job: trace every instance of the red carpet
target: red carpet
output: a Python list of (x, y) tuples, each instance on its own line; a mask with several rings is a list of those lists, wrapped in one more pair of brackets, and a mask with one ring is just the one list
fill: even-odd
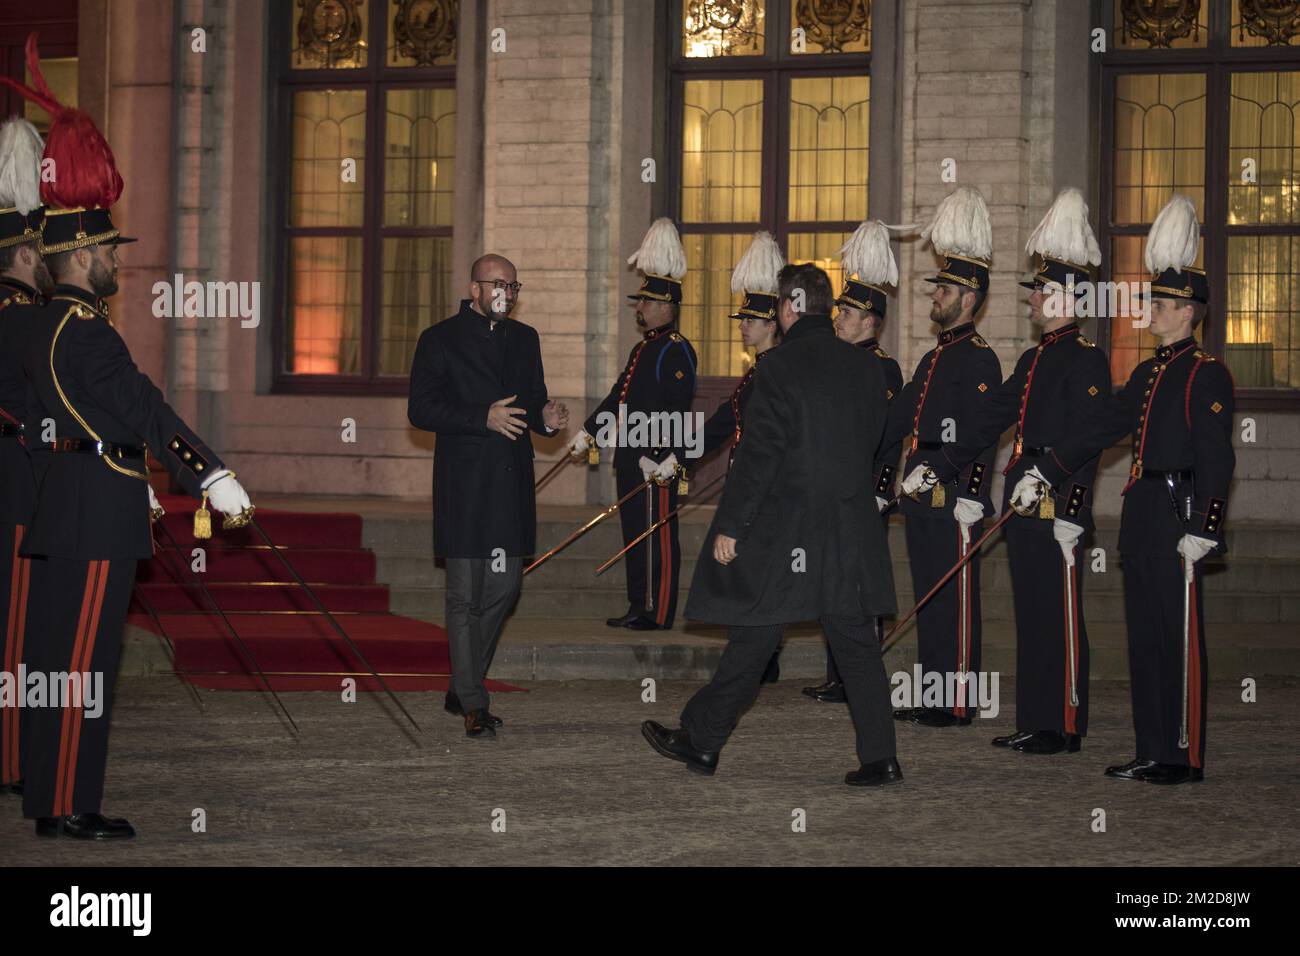
[[(201, 578), (276, 690), (340, 690), (343, 678), (356, 678), (357, 690), (378, 691), (378, 684), (251, 527), (228, 533), (220, 530), (220, 515), (213, 514), (214, 537), (205, 543), (194, 540), (192, 525), (196, 502), (186, 497), (163, 495), (159, 500), (168, 513), (163, 519), (192, 564), (192, 548), (205, 547), (206, 567)], [(446, 690), (450, 671), (446, 631), (441, 627), (389, 612), (388, 588), (375, 582), (375, 556), (362, 547), (362, 520), (359, 515), (257, 511), (258, 522), (337, 619), (350, 638), (394, 690)], [(257, 690), (263, 686), (251, 665), (161, 532), (155, 531), (157, 554), (140, 566), (136, 584), (176, 648), (179, 667), (195, 685), (214, 689)], [(128, 621), (157, 633), (158, 628), (139, 598), (134, 596)], [(519, 689), (489, 680), (489, 690), (506, 691)]]

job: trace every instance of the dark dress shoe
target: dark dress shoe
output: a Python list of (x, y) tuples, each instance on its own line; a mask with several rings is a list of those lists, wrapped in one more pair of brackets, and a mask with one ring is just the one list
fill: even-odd
[(626, 622), (623, 626), (629, 629), (637, 631), (648, 631), (661, 629), (661, 627), (654, 619), (644, 616), (638, 616)]
[(495, 728), (486, 709), (479, 709), (463, 714), (466, 736), (473, 738), (495, 738), (496, 734)]
[(646, 720), (641, 725), (642, 734), (654, 749), (664, 756), (685, 763), (688, 769), (699, 774), (711, 776), (716, 772), (719, 754), (717, 751), (704, 751), (694, 747), (690, 741), (689, 734), (683, 729), (669, 730), (653, 720)]
[(24, 791), (24, 786), (22, 780), (17, 782), (0, 785), (0, 793), (6, 793), (18, 796), (22, 796)]
[(1203, 768), (1194, 768), (1186, 765), (1155, 763), (1140, 773), (1140, 779), (1145, 782), (1162, 785), (1175, 785), (1184, 783), (1204, 781)]
[(611, 618), (606, 621), (607, 626), (617, 628), (626, 627), (632, 621), (643, 616), (641, 611), (629, 608), (629, 611), (622, 616)]
[(807, 687), (802, 690), (804, 694), (822, 702), (839, 703), (846, 703), (846, 696), (841, 682), (827, 681), (826, 683), (813, 687)]
[(992, 743), (993, 746), (1006, 748), (1012, 747), (1017, 743), (1033, 735), (1033, 732), (1027, 731), (1018, 731), (1012, 734), (993, 738)]
[(134, 838), (136, 832), (125, 819), (110, 819), (96, 813), (89, 813), (61, 817), (37, 818), (35, 830), (37, 836), (54, 838), (60, 836), (80, 839), (101, 840)]
[(891, 757), (882, 759), (868, 764), (861, 765), (858, 770), (849, 772), (845, 777), (845, 783), (851, 786), (878, 786), (901, 782), (904, 780), (901, 769), (896, 759)]
[(1109, 767), (1104, 771), (1104, 775), (1110, 777), (1118, 779), (1141, 779), (1143, 774), (1147, 769), (1156, 765), (1156, 761), (1146, 760), (1138, 758), (1124, 765), (1113, 766)]
[(905, 721), (915, 721), (918, 715), (924, 712), (924, 708), (916, 707), (904, 708), (893, 710), (893, 719)]
[(937, 708), (920, 708), (911, 718), (913, 722), (921, 726), (936, 727), (967, 726), (972, 723), (972, 717), (958, 717), (949, 711)]
[[(464, 716), (464, 711), (457, 696), (453, 691), (448, 691), (444, 703), (444, 709), (449, 713), (459, 716)], [(503, 719), (488, 712), (486, 717), (493, 727), (500, 727), (504, 723)]]
[(1051, 730), (1034, 732), (1018, 742), (1011, 744), (1012, 749), (1028, 754), (1049, 755), (1062, 752), (1075, 753), (1081, 749), (1081, 737), (1076, 734), (1066, 734)]

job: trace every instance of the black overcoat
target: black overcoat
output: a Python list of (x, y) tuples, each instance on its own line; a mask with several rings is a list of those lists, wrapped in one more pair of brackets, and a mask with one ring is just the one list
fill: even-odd
[[(870, 354), (837, 339), (828, 316), (806, 315), (792, 326), (783, 343), (765, 359), (745, 412), (744, 428), (719, 506), (697, 563), (686, 610), (687, 619), (730, 625), (765, 625), (806, 621), (828, 616), (857, 618), (891, 614), (895, 611), (894, 585), (884, 530), (873, 495), (872, 461), (884, 428), (887, 406), (881, 364)], [(713, 539), (718, 532), (737, 538), (737, 558), (726, 567), (713, 560)]]
[(516, 394), (514, 406), (526, 409), (528, 429), (549, 435), (541, 413), (548, 399), (537, 331), (513, 318), (499, 322), (493, 332), (487, 317), (474, 311), (468, 299), (462, 301), (459, 313), (425, 330), (419, 339), (411, 371), (407, 418), (414, 427), (436, 433), (433, 487), (435, 556), (442, 558), (491, 558), (500, 548), (506, 556), (529, 556), (535, 551), (536, 527), (532, 442), (527, 429), (513, 441), (486, 427), (489, 408), (493, 402)]

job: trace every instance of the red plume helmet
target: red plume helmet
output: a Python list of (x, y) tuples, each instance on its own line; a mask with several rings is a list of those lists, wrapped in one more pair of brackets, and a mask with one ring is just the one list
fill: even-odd
[(40, 69), (36, 32), (32, 32), (26, 41), (26, 62), (32, 77), (33, 88), (0, 74), (0, 82), (48, 112), (52, 120), (46, 139), (44, 158), (54, 161), (54, 176), (48, 181), (42, 175), (41, 198), (46, 205), (56, 208), (108, 208), (117, 202), (123, 191), (123, 180), (117, 169), (112, 151), (88, 114), (81, 110), (60, 104), (50, 89)]

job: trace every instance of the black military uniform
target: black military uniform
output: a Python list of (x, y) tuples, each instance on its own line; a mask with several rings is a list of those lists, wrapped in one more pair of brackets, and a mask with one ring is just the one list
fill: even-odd
[[(121, 647), (121, 637), (138, 561), (153, 556), (145, 449), (155, 456), (187, 492), (198, 498), (202, 481), (224, 465), (166, 403), (161, 392), (134, 364), (125, 344), (110, 322), (104, 302), (84, 289), (60, 284), (45, 306), (27, 306), (17, 318), (33, 325), (22, 363), (30, 385), (26, 429), (38, 473), (42, 473), (35, 513), (21, 552), (33, 557), (29, 627), (24, 658), (29, 671), (103, 674), (103, 710), (92, 719), (81, 706), (33, 708), (24, 723), (25, 815), (39, 819), (100, 812), (113, 692)], [(45, 249), (55, 251), (122, 240), (104, 210), (50, 212), (45, 225)], [(31, 441), (47, 418), (54, 420), (54, 442), (37, 446)]]
[(729, 461), (733, 458), (743, 430), (743, 418), (746, 406), (752, 393), (754, 378), (759, 364), (768, 352), (756, 354), (754, 364), (746, 370), (730, 397), (721, 403), (715, 411), (705, 422), (703, 431), (702, 458), (730, 443)]
[[(1082, 603), (1078, 545), (1074, 566), (1067, 565), (1053, 534), (1053, 517), (1060, 517), (1083, 528), (1085, 535), (1093, 530), (1092, 493), (1098, 461), (1095, 457), (1080, 464), (1033, 515), (1014, 514), (1004, 526), (1013, 584), (1017, 630), (1017, 730), (1026, 735), (1049, 730), (1066, 737), (1086, 735), (1088, 708), (1088, 648)], [(972, 432), (936, 456), (931, 466), (939, 480), (947, 480), (1010, 427), (1016, 427), (1012, 455), (1004, 471), (1003, 511), (1007, 509), (1016, 483), (1066, 439), (1083, 431), (1110, 395), (1109, 363), (1105, 355), (1072, 323), (1042, 335), (1039, 345), (1023, 352), (1013, 373), (985, 404)], [(1068, 284), (1070, 271), (1086, 274), (1083, 268), (1058, 260), (1045, 259), (1043, 268), (1026, 287), (1050, 283)]]
[[(1172, 784), (1200, 778), (1204, 762), (1207, 673), (1200, 562), (1195, 562), (1192, 581), (1184, 583), (1184, 560), (1176, 549), (1185, 533), (1214, 541), (1218, 553), (1225, 553), (1224, 525), (1228, 492), (1235, 464), (1231, 435), (1235, 403), (1232, 377), (1224, 365), (1200, 349), (1194, 337), (1161, 347), (1135, 369), (1127, 383), (1090, 422), (1087, 430), (1064, 442), (1043, 460), (1039, 470), (1054, 487), (1065, 487), (1080, 464), (1126, 435), (1133, 434), (1131, 475), (1124, 489), (1119, 548), (1122, 557), (1137, 761), (1110, 774)], [(1206, 303), (1209, 295), (1205, 274), (1189, 268), (1180, 272), (1170, 269), (1152, 280), (1152, 295)]]
[[(0, 652), (0, 670), (16, 675), (22, 660), (32, 562), (20, 553), (35, 505), (35, 485), (30, 458), (25, 447), (26, 385), (21, 362), (21, 341), (26, 325), (16, 317), (21, 308), (42, 301), (35, 289), (10, 277), (0, 275)], [(0, 707), (0, 787), (14, 787), (23, 781), (20, 742), (20, 717), (24, 711), (16, 707)], [(14, 231), (9, 221), (18, 215), (16, 211), (0, 211), (0, 243)]]
[[(890, 410), (889, 426), (876, 461), (877, 495), (889, 488), (885, 470), (898, 460), (900, 446), (906, 446), (905, 476), (920, 464), (930, 465), (976, 421), (1002, 381), (998, 358), (970, 322), (939, 333), (937, 345), (921, 359), (912, 378)], [(995, 447), (990, 445), (954, 476), (913, 497), (903, 496), (899, 507), (906, 520), (906, 535), (915, 597), (919, 601), (965, 553), (959, 524), (953, 514), (959, 496), (982, 504), (985, 516), (991, 515), (990, 484)], [(919, 660), (925, 673), (954, 674), (980, 671), (981, 627), (978, 554), (917, 612)], [(951, 256), (932, 282), (957, 284), (963, 289), (988, 289), (987, 267), (978, 261)], [(956, 701), (951, 716), (964, 724), (971, 720), (970, 696)], [(982, 529), (982, 520), (971, 527), (972, 545)], [(964, 687), (973, 695), (972, 681)]]
[[(734, 459), (742, 435), (745, 410), (751, 396), (758, 366), (771, 349), (755, 354), (754, 364), (747, 369), (729, 398), (720, 404), (703, 426), (702, 459), (730, 442), (728, 468)], [(742, 308), (729, 318), (738, 319), (747, 316), (776, 321), (777, 296), (769, 293), (747, 292)], [(775, 683), (780, 679), (779, 662), (781, 646), (771, 656), (762, 678), (762, 683)]]
[[(603, 425), (619, 422), (619, 414), (669, 412), (685, 421), (695, 394), (696, 354), (689, 341), (672, 324), (645, 331), (642, 341), (633, 347), (624, 368), (608, 394), (583, 425), (588, 434), (600, 441)], [(629, 611), (618, 627), (638, 619), (652, 621), (658, 628), (671, 628), (675, 616), (680, 564), (677, 520), (673, 519), (625, 555)], [(623, 537), (625, 545), (677, 507), (678, 481), (654, 484), (619, 508)], [(639, 462), (642, 456), (660, 463), (673, 453), (679, 465), (686, 466), (685, 447), (666, 444), (630, 448), (620, 443), (613, 453), (617, 492), (620, 499), (645, 481)], [(642, 289), (630, 299), (645, 297), (680, 303), (680, 283), (660, 276), (647, 276)]]
[[(876, 358), (879, 362), (885, 386), (884, 394), (886, 405), (890, 405), (903, 389), (902, 373), (898, 362), (887, 353), (874, 336), (855, 344)], [(887, 295), (883, 289), (851, 277), (839, 299), (855, 308), (873, 310), (884, 320), (887, 307)], [(843, 702), (842, 678), (835, 663), (833, 652), (827, 644), (826, 683), (820, 687), (806, 687), (804, 693), (823, 701)], [(873, 485), (878, 496), (887, 499), (892, 497), (891, 486), (895, 467), (878, 459), (873, 464)], [(883, 617), (876, 620), (878, 638), (883, 638)], [(881, 518), (888, 533), (888, 515)], [(898, 450), (896, 445), (893, 457), (897, 460)]]

